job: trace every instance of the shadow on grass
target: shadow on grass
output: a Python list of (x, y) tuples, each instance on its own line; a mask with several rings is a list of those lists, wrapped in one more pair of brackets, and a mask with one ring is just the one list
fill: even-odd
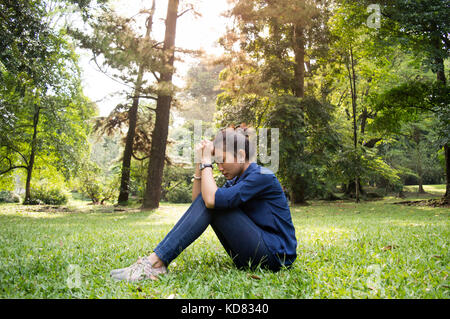
[(7, 222), (15, 222), (19, 223), (26, 220), (30, 220), (41, 221), (50, 224), (94, 224), (104, 222), (114, 222), (118, 220), (122, 223), (126, 222), (132, 224), (138, 223), (143, 220), (147, 220), (160, 212), (160, 209), (150, 210), (142, 210), (134, 208), (119, 211), (115, 211), (115, 207), (111, 205), (99, 207), (94, 206), (90, 207), (82, 206), (78, 205), (74, 206), (70, 204), (66, 206), (40, 205), (4, 204), (0, 204), (0, 220)]

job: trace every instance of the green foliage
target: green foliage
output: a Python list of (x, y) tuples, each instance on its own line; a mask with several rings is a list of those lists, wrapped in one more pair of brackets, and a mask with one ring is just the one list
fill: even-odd
[[(131, 18), (126, 18), (115, 12), (111, 5), (107, 5), (97, 18), (89, 21), (89, 33), (84, 29), (71, 26), (68, 29), (68, 33), (79, 42), (80, 47), (90, 50), (99, 69), (103, 71), (103, 67), (112, 69), (110, 75), (120, 82), (137, 89), (137, 95), (144, 95), (156, 97), (158, 92), (170, 92), (174, 89), (173, 86), (160, 82), (155, 72), (161, 73), (166, 69), (162, 62), (165, 55), (160, 42), (148, 36), (142, 37), (135, 29), (136, 15), (150, 15), (154, 14), (149, 10), (143, 10), (137, 13)], [(155, 81), (145, 81), (136, 86), (140, 74), (146, 73), (151, 76), (154, 76)]]
[(210, 122), (213, 120), (213, 116), (215, 109), (215, 103), (217, 96), (220, 92), (217, 88), (219, 84), (219, 74), (223, 67), (219, 65), (213, 65), (205, 59), (192, 66), (188, 71), (186, 77), (186, 86), (181, 93), (178, 99), (180, 100), (179, 111), (182, 117), (187, 120), (201, 120), (204, 122)]
[(174, 203), (188, 203), (192, 202), (192, 185), (190, 185), (186, 183), (181, 183), (174, 186), (169, 189), (166, 189), (165, 199), (169, 202)]
[(289, 190), (308, 198), (325, 198), (334, 188), (330, 176), (328, 165), (333, 155), (339, 148), (340, 138), (336, 131), (331, 125), (331, 115), (332, 107), (313, 98), (307, 97), (303, 99), (287, 96), (282, 96), (273, 101), (274, 105), (264, 121), (264, 127), (279, 128), (280, 136), (279, 152), (280, 156), (280, 167), (277, 173), (282, 183)]
[(107, 201), (111, 201), (118, 196), (119, 182), (118, 176), (117, 174), (110, 176), (104, 175), (102, 169), (95, 163), (86, 161), (83, 166), (77, 178), (78, 182), (78, 187), (82, 194), (89, 198), (93, 204), (103, 204)]
[(431, 112), (436, 114), (440, 124), (439, 128), (441, 132), (440, 133), (442, 139), (439, 144), (443, 145), (450, 140), (450, 117), (448, 105), (450, 105), (450, 86), (443, 86), (435, 81), (417, 80), (406, 82), (394, 87), (378, 95), (373, 101), (374, 106), (378, 113), (377, 118), (372, 122), (372, 126), (376, 129), (394, 133), (398, 133), (400, 128), (399, 122), (411, 122), (416, 121), (425, 114)]
[(15, 185), (14, 174), (13, 170), (9, 172), (4, 174), (0, 176), (0, 189), (5, 190), (13, 190)]
[[(0, 71), (0, 109), (3, 115), (0, 119), (0, 175), (19, 169), (26, 170), (31, 180), (32, 170), (38, 167), (47, 166), (55, 168), (68, 180), (78, 170), (81, 153), (88, 148), (87, 139), (89, 128), (89, 119), (95, 111), (93, 106), (82, 93), (77, 57), (63, 30), (50, 26), (51, 12), (47, 12), (46, 2), (38, 1), (29, 1), (11, 2), (7, 1), (1, 4), (2, 17), (1, 28), (9, 30), (0, 42), (2, 54), (0, 60), (2, 67)], [(81, 7), (89, 4), (84, 1)]]
[(111, 136), (106, 135), (98, 136), (97, 134), (93, 134), (90, 139), (91, 150), (90, 155), (90, 160), (97, 165), (100, 170), (98, 174), (108, 179), (113, 177), (115, 173), (115, 168), (119, 161), (120, 155), (123, 150), (121, 143), (122, 136), (119, 134), (115, 134)]
[(359, 148), (357, 154), (351, 146), (347, 146), (342, 148), (332, 159), (327, 166), (329, 170), (330, 178), (330, 182), (336, 184), (346, 184), (350, 181), (354, 181), (357, 176), (360, 177), (360, 181), (364, 186), (371, 181), (377, 181), (377, 185), (380, 186), (381, 182), (387, 185), (396, 185), (397, 188), (403, 185), (399, 176), (399, 171), (393, 167), (389, 166), (382, 157), (378, 155), (376, 149)]
[(31, 196), (29, 200), (23, 202), (23, 204), (28, 205), (38, 205), (42, 204), (53, 205), (63, 205), (67, 203), (69, 196), (66, 191), (59, 188), (55, 188), (49, 185), (44, 184), (32, 187), (31, 192)]
[(176, 203), (188, 203), (192, 201), (192, 168), (185, 168), (180, 166), (170, 165), (165, 165), (163, 175), (162, 190), (161, 199), (165, 201)]
[(0, 203), (19, 203), (20, 201), (20, 196), (11, 191), (0, 191)]
[(399, 134), (392, 138), (385, 141), (378, 146), (378, 154), (383, 157), (388, 165), (398, 170), (402, 182), (406, 184), (419, 184), (420, 180), (425, 184), (433, 184), (442, 183), (444, 178), (442, 174), (445, 168), (443, 161), (439, 156), (439, 146), (436, 128), (437, 119), (427, 116), (417, 122), (404, 123), (399, 129)]
[[(222, 76), (227, 81), (221, 85), (227, 90), (239, 95), (255, 94), (259, 96), (263, 96), (271, 93), (286, 94), (291, 94), (299, 97), (303, 96), (297, 89), (298, 85), (303, 86), (304, 79), (308, 80), (316, 66), (311, 61), (322, 55), (326, 50), (329, 32), (326, 22), (329, 16), (331, 5), (330, 1), (315, 2), (302, 0), (281, 0), (277, 1), (257, 0), (241, 0), (235, 1), (231, 14), (235, 22), (235, 26), (220, 42), (227, 52), (224, 58), (225, 69)], [(308, 65), (308, 69), (304, 71), (303, 60)], [(299, 74), (304, 72), (304, 78)], [(240, 50), (235, 49), (238, 44)]]
[[(448, 59), (450, 47), (450, 23), (448, 17), (450, 14), (450, 8), (447, 0), (429, 0), (425, 1), (417, 0), (383, 0), (381, 3), (381, 11), (384, 18), (380, 32), (380, 37), (388, 41), (394, 41), (401, 44), (404, 49), (413, 51), (422, 56), (424, 65), (435, 73), (444, 72), (444, 60)], [(367, 3), (371, 1), (361, 1)]]

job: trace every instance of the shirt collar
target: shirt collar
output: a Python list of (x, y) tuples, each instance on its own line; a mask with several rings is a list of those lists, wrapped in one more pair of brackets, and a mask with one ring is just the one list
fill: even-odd
[(257, 168), (258, 165), (254, 162), (251, 162), (249, 166), (247, 168), (243, 173), (241, 176), (236, 176), (234, 182), (231, 184), (234, 185), (239, 181), (243, 179), (252, 171)]

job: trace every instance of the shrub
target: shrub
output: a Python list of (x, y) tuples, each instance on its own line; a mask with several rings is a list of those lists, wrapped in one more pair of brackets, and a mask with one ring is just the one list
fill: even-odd
[(85, 174), (80, 177), (80, 189), (83, 195), (84, 195), (90, 199), (94, 205), (103, 204), (107, 201), (112, 200), (118, 196), (118, 191), (119, 185), (117, 179), (112, 179), (103, 181), (95, 175), (89, 175)]
[(45, 186), (39, 186), (31, 189), (30, 199), (23, 204), (32, 205), (46, 204), (49, 205), (62, 205), (66, 204), (68, 200), (68, 196), (66, 192), (62, 190), (57, 188), (53, 188)]
[(182, 183), (172, 188), (166, 193), (165, 197), (168, 202), (175, 203), (190, 203), (192, 200), (192, 186), (186, 184), (186, 183)]
[(20, 196), (17, 194), (11, 191), (0, 191), (0, 204), (1, 202), (8, 203), (19, 203), (20, 201)]

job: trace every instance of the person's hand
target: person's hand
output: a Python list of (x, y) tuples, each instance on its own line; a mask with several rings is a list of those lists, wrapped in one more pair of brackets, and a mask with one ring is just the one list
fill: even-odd
[(211, 163), (212, 155), (214, 149), (214, 145), (212, 141), (204, 140), (203, 148), (202, 157), (202, 163)]
[(195, 150), (195, 157), (194, 159), (196, 163), (201, 161), (203, 153), (204, 141), (202, 141), (197, 144), (196, 143)]

